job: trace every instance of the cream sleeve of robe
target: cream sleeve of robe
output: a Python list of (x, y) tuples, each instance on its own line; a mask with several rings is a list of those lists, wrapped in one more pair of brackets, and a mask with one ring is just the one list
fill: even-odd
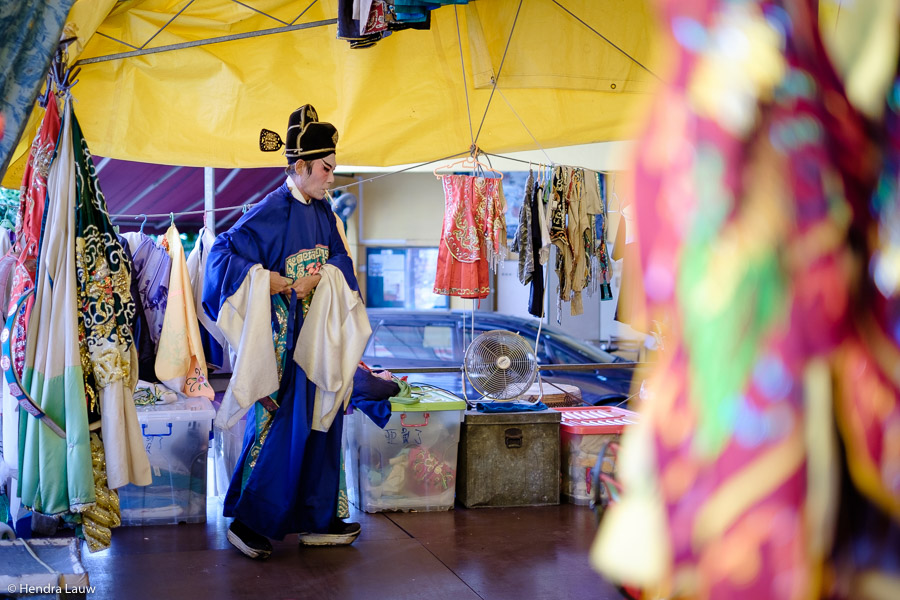
[(348, 404), (352, 389), (353, 376), (372, 331), (363, 302), (358, 292), (350, 289), (343, 275), (337, 267), (326, 264), (320, 272), (321, 277), (299, 335), (294, 354), (294, 360), (317, 387), (312, 424), (312, 429), (318, 431), (328, 431), (338, 412)]
[(230, 346), (236, 350), (232, 376), (215, 421), (215, 426), (222, 429), (228, 429), (238, 422), (255, 401), (277, 391), (279, 384), (276, 356), (271, 325), (270, 272), (258, 264), (251, 267), (238, 290), (223, 303), (216, 324)]

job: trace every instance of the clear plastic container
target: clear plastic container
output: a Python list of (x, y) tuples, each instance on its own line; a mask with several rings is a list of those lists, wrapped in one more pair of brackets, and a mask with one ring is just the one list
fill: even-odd
[(147, 486), (128, 485), (118, 489), (123, 525), (151, 525), (206, 522), (207, 463), (210, 434), (215, 412), (209, 400), (202, 398), (186, 398), (173, 403), (137, 407), (137, 413), (151, 467), (152, 483)]
[(415, 405), (392, 404), (392, 416), (383, 430), (357, 409), (346, 416), (343, 438), (348, 495), (351, 502), (365, 512), (404, 511), (437, 511), (448, 510), (454, 506), (460, 426), (466, 406), (464, 401), (453, 395), (433, 391)]

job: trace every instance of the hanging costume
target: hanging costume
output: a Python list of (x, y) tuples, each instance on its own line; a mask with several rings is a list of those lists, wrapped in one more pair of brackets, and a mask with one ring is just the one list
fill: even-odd
[[(16, 241), (13, 250), (17, 255), (9, 307), (3, 307), (6, 312), (28, 291), (34, 289), (35, 277), (41, 234), (42, 223), (47, 196), (47, 178), (61, 128), (59, 113), (55, 102), (51, 101), (48, 105), (38, 134), (32, 144), (23, 182), (23, 190), (17, 222)], [(17, 372), (22, 373), (24, 363), (26, 330), (35, 296), (27, 299), (24, 313), (18, 317), (11, 333), (13, 340), (14, 364)]]
[(149, 328), (148, 332), (154, 346), (158, 345), (164, 321), (172, 261), (168, 251), (163, 247), (155, 242), (151, 237), (139, 232), (129, 232), (122, 235), (128, 240), (132, 255), (134, 266), (133, 276), (138, 282), (138, 288), (144, 309), (144, 314)]
[(490, 268), (496, 269), (505, 256), (506, 248), (505, 202), (500, 179), (458, 175), (446, 175), (441, 177), (445, 196), (445, 211), (438, 260), (434, 293), (469, 298), (485, 298), (490, 292)]
[(49, 199), (45, 231), (41, 243), (35, 301), (31, 316), (25, 354), (24, 387), (48, 416), (65, 429), (65, 439), (61, 438), (25, 411), (20, 411), (19, 495), (25, 505), (45, 514), (85, 511), (96, 499), (93, 474), (84, 386), (84, 375), (79, 347), (75, 242), (76, 168), (73, 159), (71, 106), (67, 103), (57, 156), (50, 166), (47, 185), (52, 195)]
[(157, 378), (170, 389), (190, 397), (204, 397), (213, 400), (214, 393), (208, 379), (208, 374), (190, 282), (187, 271), (186, 259), (177, 229), (173, 223), (167, 231), (164, 238), (168, 249), (171, 265), (168, 293), (163, 324), (158, 346), (155, 367)]
[(93, 161), (77, 120), (70, 110), (74, 155), (77, 172), (76, 234), (75, 247), (78, 288), (77, 293), (82, 362), (89, 413), (100, 415), (108, 485), (112, 490), (130, 483), (148, 486), (152, 480), (149, 461), (134, 406), (133, 391), (138, 378), (137, 354), (132, 335), (135, 307), (131, 299), (131, 274), (126, 254), (108, 218), (105, 200), (94, 172)]
[(139, 282), (136, 276), (136, 270), (129, 242), (125, 235), (120, 234), (118, 238), (128, 265), (129, 271), (132, 275), (130, 286), (131, 301), (134, 305), (134, 316), (131, 327), (133, 341), (137, 349), (137, 366), (139, 379), (147, 381), (156, 381), (155, 368), (156, 346), (150, 336), (149, 329), (139, 288)]
[(225, 339), (214, 322), (205, 313), (202, 308), (202, 296), (204, 272), (209, 251), (215, 241), (215, 236), (205, 227), (200, 230), (195, 244), (187, 258), (186, 264), (192, 292), (195, 303), (195, 312), (200, 324), (200, 332), (208, 367), (214, 368), (219, 372), (232, 372), (232, 367)]
[(541, 219), (542, 207), (540, 201), (540, 191), (538, 183), (534, 179), (534, 174), (530, 171), (527, 181), (520, 216), (519, 226), (511, 250), (519, 254), (518, 267), (518, 279), (524, 285), (531, 284), (528, 310), (531, 315), (542, 318), (544, 310), (543, 296), (544, 292), (543, 262), (540, 255), (541, 243)]
[[(11, 251), (2, 258), (4, 275), (0, 282), (4, 287), (3, 321), (24, 293), (34, 289), (34, 280), (39, 250), (41, 227), (47, 193), (47, 178), (61, 127), (59, 112), (55, 102), (49, 102), (38, 132), (32, 143), (24, 174), (19, 209), (16, 221), (15, 243)], [(33, 295), (25, 300), (25, 308), (17, 317), (11, 330), (11, 363), (21, 378), (25, 361), (26, 331), (35, 297)], [(9, 464), (18, 464), (18, 422), (10, 418), (3, 418), (4, 453)], [(11, 417), (18, 412), (17, 401), (13, 395), (8, 393), (4, 379), (4, 399), (3, 414)]]
[(600, 286), (604, 286), (602, 299), (610, 299), (611, 295), (606, 293), (609, 282), (608, 273), (603, 281), (598, 280), (602, 274), (599, 269), (601, 247), (605, 249), (605, 241), (597, 242), (596, 216), (604, 213), (597, 174), (585, 169), (558, 165), (553, 171), (550, 212), (551, 216), (550, 234), (552, 242), (557, 248), (556, 271), (559, 282), (557, 302), (559, 316), (563, 302), (571, 302), (570, 313), (574, 317), (583, 313), (582, 291), (586, 289), (590, 295)]
[[(292, 532), (327, 531), (335, 515), (339, 485), (342, 418), (336, 418), (327, 432), (311, 430), (316, 388), (293, 359), (297, 339), (311, 301), (310, 297), (298, 301), (293, 295), (288, 307), (278, 294), (271, 298), (271, 320), (277, 356), (283, 371), (277, 395), (256, 403), (248, 415), (243, 451), (225, 499), (225, 516), (233, 516), (261, 535), (279, 539)], [(326, 264), (338, 267), (349, 289), (358, 294), (358, 286), (346, 248), (338, 231), (335, 216), (325, 201), (313, 200), (308, 203), (296, 199), (286, 182), (242, 217), (234, 227), (218, 237), (209, 254), (204, 287), (203, 306), (211, 318), (218, 319), (221, 308), (242, 285), (254, 265), (290, 278), (315, 274)]]

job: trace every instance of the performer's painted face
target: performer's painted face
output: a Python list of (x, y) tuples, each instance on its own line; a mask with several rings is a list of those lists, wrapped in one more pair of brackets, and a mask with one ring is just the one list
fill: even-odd
[(334, 181), (334, 170), (336, 166), (336, 158), (334, 153), (323, 158), (315, 160), (311, 162), (311, 169), (308, 173), (306, 164), (301, 165), (296, 171), (298, 188), (307, 198), (321, 199), (325, 197), (325, 192), (330, 188)]

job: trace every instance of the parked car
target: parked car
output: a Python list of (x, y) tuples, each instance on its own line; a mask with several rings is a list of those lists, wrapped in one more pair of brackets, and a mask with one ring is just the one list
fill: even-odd
[[(471, 311), (412, 311), (369, 308), (368, 313), (373, 331), (362, 360), (371, 367), (391, 370), (403, 368), (438, 367), (461, 368), (468, 343), (472, 340)], [(626, 359), (612, 355), (545, 324), (541, 329), (541, 339), (536, 352), (544, 382), (575, 385), (581, 390), (582, 400), (589, 404), (617, 404), (629, 397), (633, 372), (631, 367), (580, 370), (554, 371), (551, 366), (560, 364), (627, 363)], [(496, 313), (475, 312), (474, 336), (492, 330), (504, 330), (516, 333), (533, 345), (538, 333), (537, 321)], [(459, 372), (447, 373), (413, 373), (408, 376), (410, 382), (434, 385), (462, 396), (463, 378)], [(466, 381), (469, 400), (476, 400), (481, 397)]]

